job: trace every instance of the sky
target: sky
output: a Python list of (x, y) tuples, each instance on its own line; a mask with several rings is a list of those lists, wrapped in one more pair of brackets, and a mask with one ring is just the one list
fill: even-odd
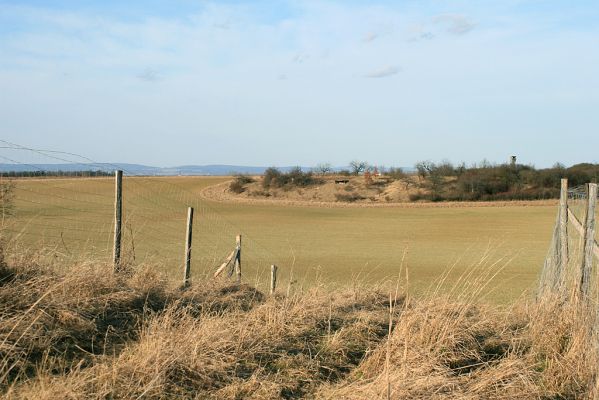
[(285, 1), (226, 1), (158, 0), (0, 1), (0, 138), (26, 146), (81, 154), (99, 162), (124, 162), (160, 166), (219, 164), (270, 166), (331, 164), (340, 166), (356, 159), (380, 165), (411, 166), (419, 160), (481, 161), (504, 162), (513, 154), (523, 163), (544, 167), (556, 163), (599, 162), (599, 2), (594, 0), (560, 1), (525, 0)]

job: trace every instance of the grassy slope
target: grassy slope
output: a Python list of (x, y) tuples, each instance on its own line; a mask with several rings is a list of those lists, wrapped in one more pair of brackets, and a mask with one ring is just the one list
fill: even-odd
[[(468, 266), (480, 260), (488, 246), (497, 254), (489, 256), (489, 263), (505, 257), (514, 259), (498, 277), (498, 284), (490, 295), (495, 301), (511, 300), (533, 284), (548, 247), (556, 210), (552, 207), (444, 208), (417, 209), (389, 208), (325, 208), (212, 203), (200, 201), (194, 194), (206, 186), (221, 182), (226, 178), (125, 178), (125, 207), (134, 242), (127, 228), (125, 235), (126, 256), (131, 257), (131, 244), (135, 246), (136, 262), (150, 258), (159, 261), (163, 271), (178, 277), (182, 257), (186, 204), (198, 207), (194, 236), (194, 276), (211, 271), (230, 250), (237, 231), (245, 234), (243, 259), (246, 278), (252, 284), (258, 278), (264, 281), (269, 263), (277, 263), (281, 268), (281, 282), (287, 282), (293, 264), (294, 277), (312, 284), (317, 278), (345, 284), (358, 274), (362, 280), (396, 279), (404, 248), (408, 248), (408, 260), (411, 288), (421, 289), (426, 287), (453, 263), (460, 258), (450, 278), (461, 275)], [(43, 239), (46, 247), (54, 247), (59, 255), (76, 254), (86, 249), (109, 260), (112, 226), (112, 179), (79, 179), (38, 181), (26, 180), (17, 182), (15, 219), (9, 221), (11, 230), (23, 232), (22, 242), (31, 244)]]
[[(371, 287), (326, 291), (321, 288), (268, 299), (250, 287), (210, 282), (199, 283), (182, 293), (149, 269), (132, 270), (115, 277), (108, 266), (91, 262), (59, 270), (44, 265), (34, 256), (18, 253), (0, 265), (0, 396), (9, 399), (128, 399), (132, 398), (271, 399), (386, 399), (388, 391), (393, 399), (557, 399), (592, 398), (599, 356), (589, 334), (593, 323), (583, 307), (560, 301), (561, 308), (548, 296), (539, 303), (520, 302), (509, 309), (480, 305), (470, 290), (459, 300), (435, 296), (413, 299), (396, 296), (390, 311), (385, 293)], [(391, 336), (387, 336), (389, 316), (393, 322)]]

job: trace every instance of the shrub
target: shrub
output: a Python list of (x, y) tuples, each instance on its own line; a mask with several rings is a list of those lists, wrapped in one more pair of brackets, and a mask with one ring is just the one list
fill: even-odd
[(346, 194), (340, 193), (336, 193), (335, 195), (336, 201), (345, 202), (353, 202), (366, 199), (367, 198), (356, 193), (350, 193)]
[(255, 180), (250, 176), (242, 174), (237, 174), (236, 176), (235, 174), (235, 179), (240, 182), (240, 183), (245, 185), (246, 184), (253, 183)]
[(252, 197), (253, 196), (270, 197), (271, 195), (268, 191), (262, 190), (258, 190), (251, 192)]
[(265, 171), (263, 179), (263, 188), (278, 187), (282, 187), (287, 190), (288, 190), (294, 187), (305, 187), (323, 182), (313, 176), (312, 172), (303, 172), (300, 167), (294, 167), (288, 173), (283, 173), (275, 168), (269, 168)]
[(418, 191), (419, 192), (409, 194), (409, 200), (413, 202), (414, 202), (425, 199), (426, 198), (423, 194), (422, 192)]
[(386, 175), (390, 177), (393, 180), (401, 180), (407, 178), (407, 174), (400, 168), (391, 167), (387, 172)]
[(229, 188), (232, 192), (239, 194), (245, 191), (245, 185), (254, 182), (254, 179), (246, 175), (238, 174), (240, 175), (236, 175), (234, 180), (230, 183)]
[(266, 169), (263, 176), (263, 180), (262, 184), (264, 188), (269, 188), (272, 186), (271, 185), (276, 187), (281, 175), (282, 175), (280, 171), (276, 168), (273, 167)]
[(283, 175), (286, 179), (285, 184), (293, 186), (305, 187), (319, 182), (320, 181), (314, 178), (312, 172), (303, 172), (300, 167), (293, 168), (287, 173)]

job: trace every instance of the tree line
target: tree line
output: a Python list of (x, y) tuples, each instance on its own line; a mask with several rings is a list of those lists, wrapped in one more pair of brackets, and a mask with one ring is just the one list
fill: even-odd
[(114, 173), (100, 170), (69, 171), (62, 171), (60, 170), (56, 171), (38, 170), (33, 171), (12, 171), (0, 172), (0, 176), (5, 177), (11, 178), (26, 177), (100, 177), (113, 176)]
[(468, 167), (464, 163), (456, 166), (449, 162), (436, 163), (428, 161), (416, 163), (415, 168), (420, 185), (428, 190), (412, 196), (412, 200), (425, 199), (433, 201), (526, 200), (559, 198), (560, 182), (562, 178), (567, 178), (571, 187), (599, 181), (599, 164), (583, 163), (568, 167), (558, 163), (550, 168), (537, 169), (533, 166), (518, 164), (493, 164), (485, 162)]

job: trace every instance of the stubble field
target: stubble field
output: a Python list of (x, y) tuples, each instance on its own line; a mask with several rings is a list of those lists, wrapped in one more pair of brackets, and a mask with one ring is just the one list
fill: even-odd
[[(494, 276), (486, 297), (491, 302), (509, 302), (534, 286), (550, 242), (556, 208), (546, 203), (535, 205), (503, 205), (499, 207), (369, 207), (313, 207), (293, 205), (255, 204), (209, 201), (200, 197), (202, 189), (231, 179), (224, 177), (124, 177), (124, 261), (137, 264), (147, 263), (177, 280), (181, 275), (185, 229), (186, 206), (194, 206), (195, 212), (192, 277), (204, 280), (232, 250), (237, 232), (243, 235), (242, 265), (245, 282), (261, 286), (267, 281), (270, 264), (277, 264), (281, 272), (279, 282), (284, 289), (321, 283), (329, 285), (345, 285), (353, 280), (363, 282), (396, 282), (402, 263), (408, 272), (409, 289), (416, 292), (430, 288), (443, 279), (442, 289), (449, 290), (474, 266), (480, 274), (489, 279)], [(10, 245), (35, 245), (53, 259), (87, 257), (109, 261), (112, 252), (114, 183), (112, 178), (78, 179), (15, 180), (14, 216), (5, 217), (5, 233), (11, 240)]]

